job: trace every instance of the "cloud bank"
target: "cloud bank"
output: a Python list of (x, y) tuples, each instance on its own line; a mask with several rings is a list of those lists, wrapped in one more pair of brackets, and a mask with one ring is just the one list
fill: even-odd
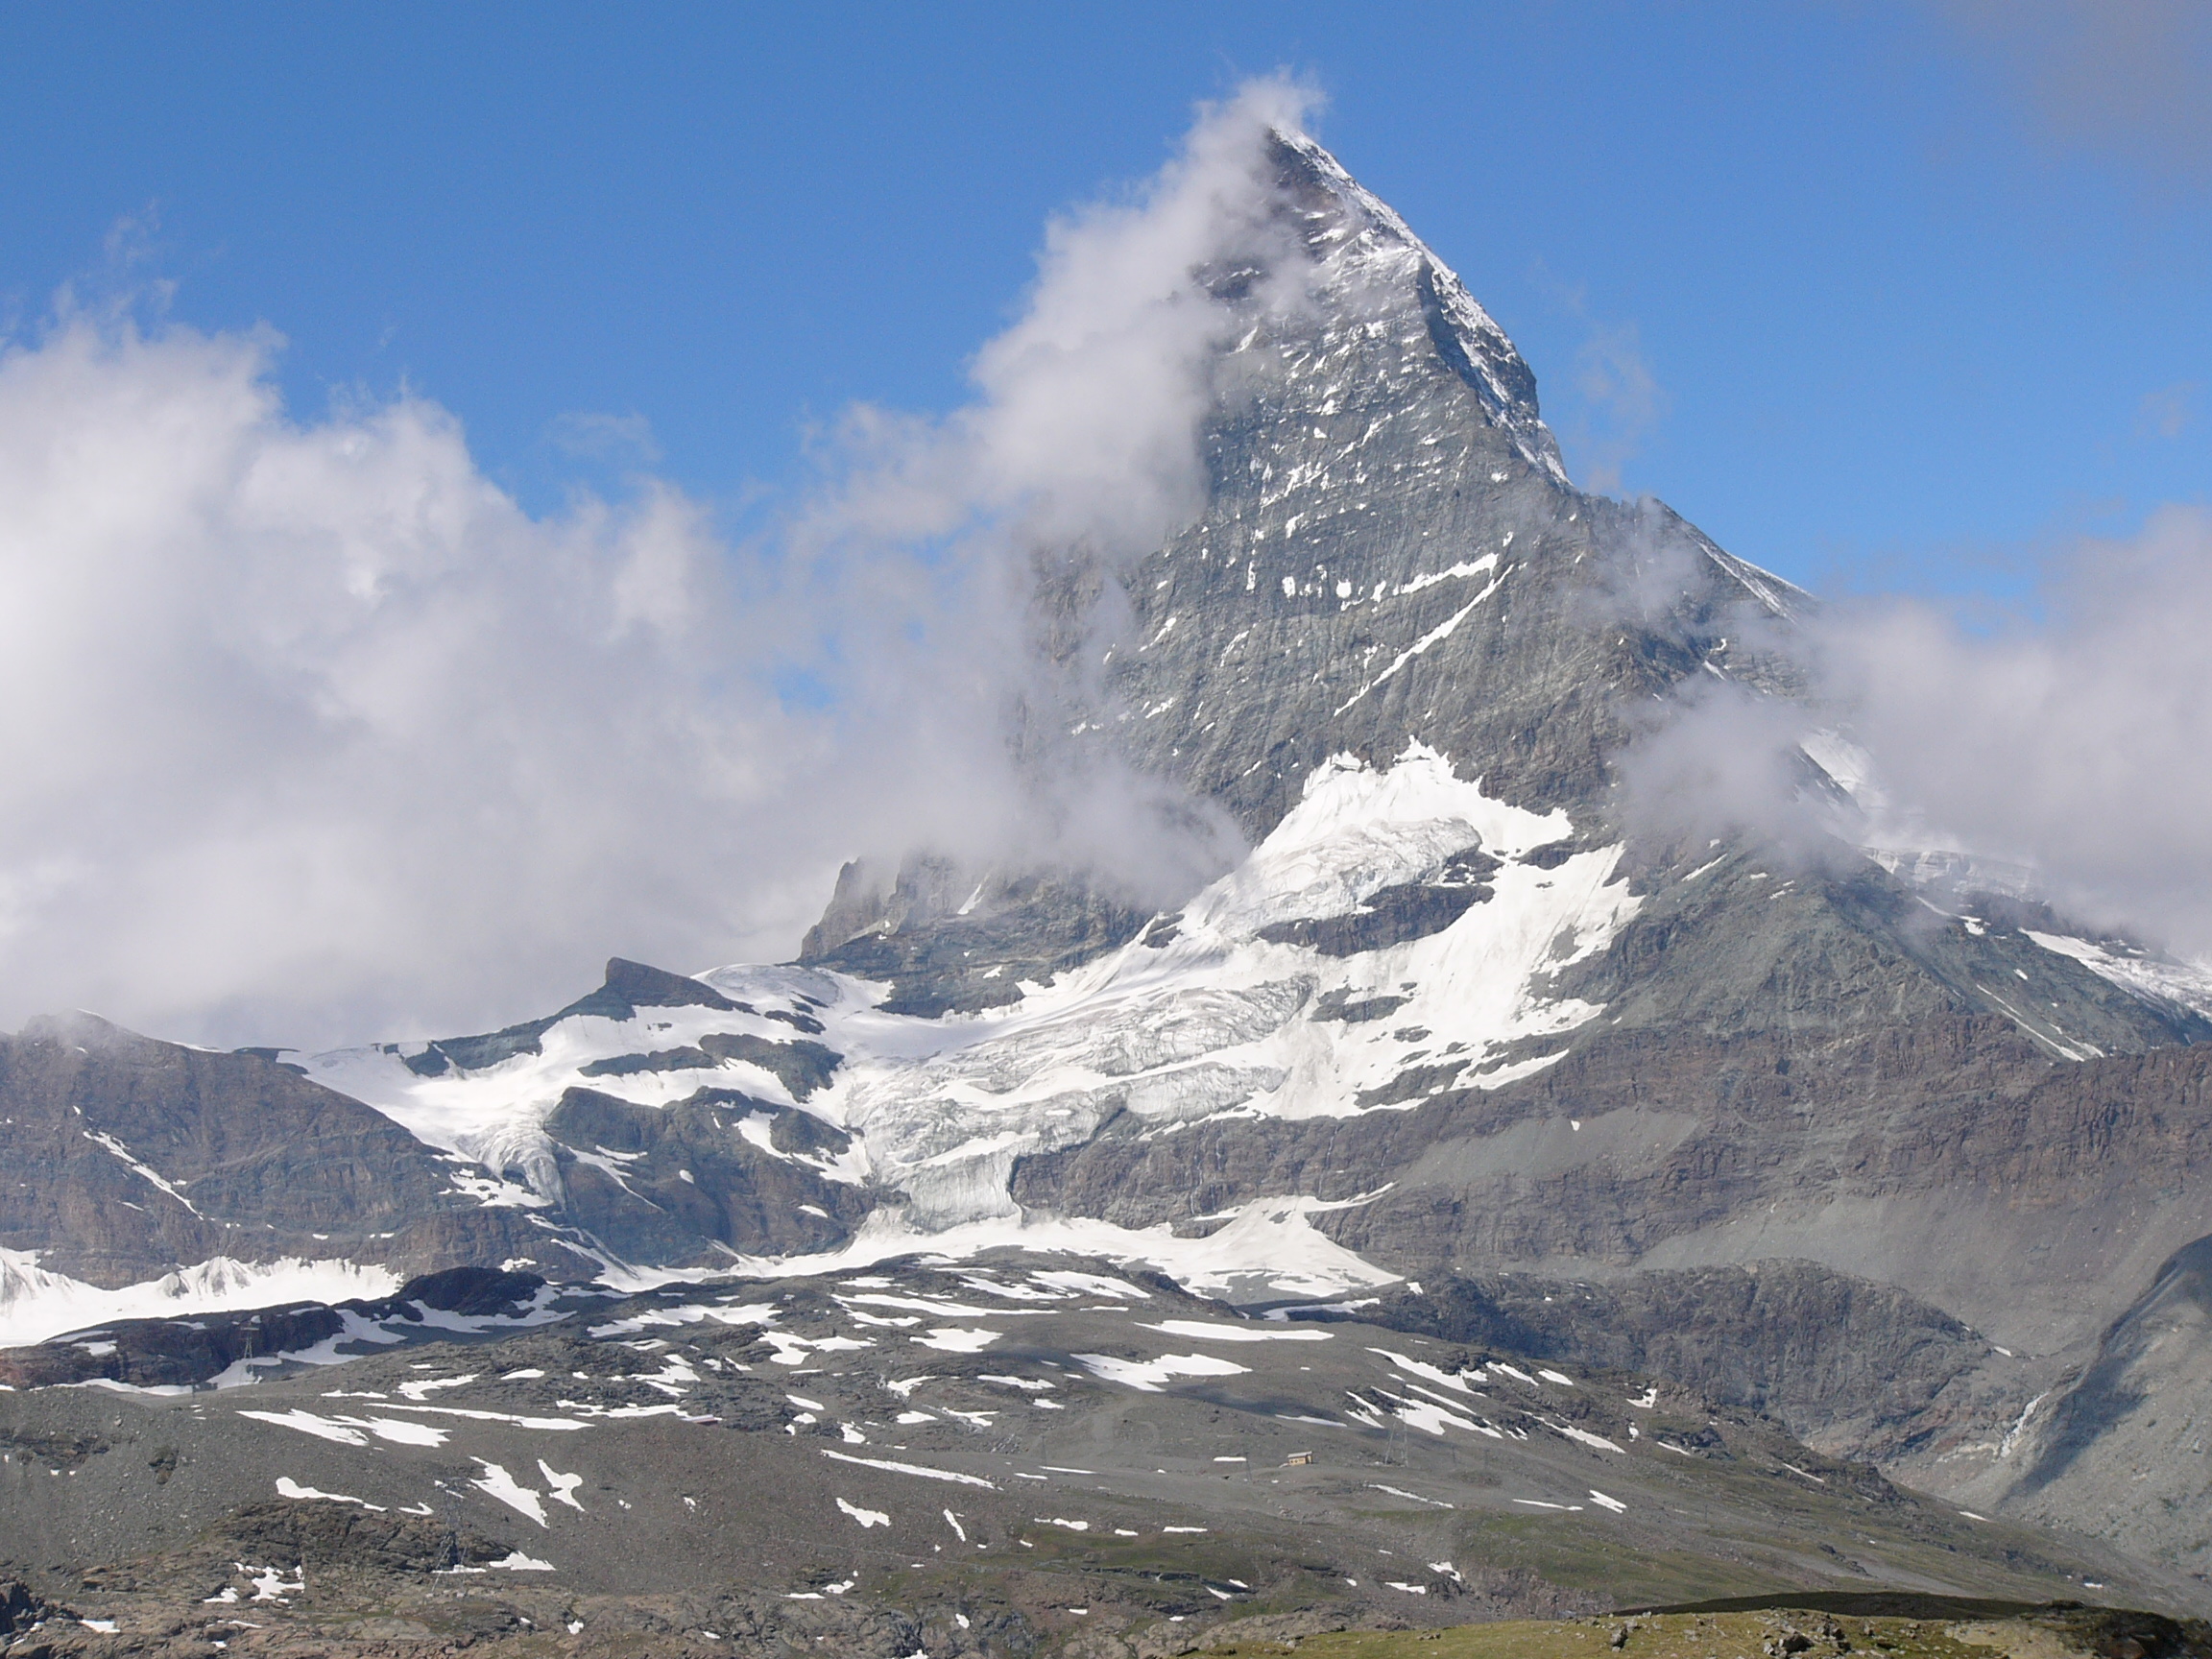
[(1836, 618), (1819, 636), (1825, 683), (1879, 768), (1887, 832), (2033, 865), (2050, 896), (2088, 921), (2128, 926), (2199, 957), (2212, 955), (2212, 511), (2169, 505), (2128, 540), (2080, 540), (2051, 566), (2038, 596), (2042, 619), (1983, 634), (1922, 603), (1897, 603)]
[[(1928, 601), (1900, 599), (1826, 607), (1789, 636), (1769, 632), (1764, 643), (1792, 656), (1807, 686), (1803, 698), (1768, 696), (1701, 677), (1690, 683), (1620, 759), (1633, 824), (1661, 837), (1748, 834), (1803, 864), (1852, 862), (1854, 846), (1957, 853), (2028, 872), (2036, 891), (2080, 922), (2128, 932), (2200, 959), (2212, 956), (2212, 511), (2169, 505), (2129, 539), (2081, 539), (2049, 564), (2032, 605), (2003, 628), (1974, 627)], [(1851, 801), (1811, 768), (1808, 753), (1851, 787)]]
[(694, 503), (651, 484), (620, 509), (590, 502), (554, 520), (533, 520), (479, 473), (450, 415), (412, 398), (303, 425), (287, 421), (268, 379), (273, 341), (78, 319), (0, 365), (0, 963), (7, 1023), (37, 1009), (84, 1005), (168, 1034), (293, 1041), (365, 1017), (495, 1008), (502, 981), (533, 980), (549, 955), (573, 979), (586, 937), (669, 949), (683, 930), (653, 919), (692, 910), (699, 931), (745, 931), (732, 825), (793, 759), (772, 703), (726, 691), (734, 608), (709, 528)]
[[(1052, 225), (1024, 310), (974, 361), (975, 401), (936, 421), (855, 409), (822, 445), (819, 485), (735, 543), (702, 504), (648, 476), (626, 498), (533, 517), (480, 473), (453, 415), (415, 397), (298, 420), (273, 389), (273, 334), (214, 334), (69, 312), (0, 354), (0, 1021), (83, 1005), (163, 1036), (309, 1045), (479, 1027), (546, 1010), (590, 982), (611, 951), (685, 968), (790, 952), (846, 855), (926, 847), (961, 857), (1081, 862), (1132, 895), (1170, 900), (1235, 855), (1234, 831), (1204, 806), (1065, 759), (1025, 711), (1049, 707), (1077, 653), (1036, 650), (1045, 623), (1087, 639), (1113, 630), (1111, 609), (1039, 617), (1040, 574), (1072, 560), (1106, 571), (1150, 549), (1203, 499), (1198, 422), (1222, 389), (1209, 377), (1221, 333), (1279, 297), (1212, 298), (1200, 273), (1261, 249), (1270, 232), (1261, 134), (1302, 118), (1306, 94), (1267, 82), (1201, 115), (1179, 156), (1133, 196)], [(622, 421), (577, 430), (645, 453)]]

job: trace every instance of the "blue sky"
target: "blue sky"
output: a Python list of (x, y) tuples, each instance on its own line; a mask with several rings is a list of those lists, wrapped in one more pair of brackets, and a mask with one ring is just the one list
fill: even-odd
[(267, 325), (286, 339), (280, 376), (296, 415), (410, 386), (459, 415), (480, 465), (534, 509), (642, 464), (733, 514), (795, 477), (807, 426), (856, 399), (930, 411), (961, 400), (965, 360), (1018, 306), (1046, 216), (1149, 175), (1187, 128), (1191, 104), (1285, 66), (1325, 89), (1320, 135), (1459, 270), (1530, 359), (1576, 475), (1661, 495), (1736, 551), (1821, 589), (2013, 591), (2025, 560), (2079, 530), (2127, 530), (2160, 502), (2203, 502), (2212, 474), (2212, 176), (2204, 28), (2152, 0), (2081, 32), (2072, 5), (1948, 5), (973, 6), (11, 7), (0, 18), (0, 316), (31, 339), (64, 282), (87, 300), (165, 293), (169, 317), (210, 329)]

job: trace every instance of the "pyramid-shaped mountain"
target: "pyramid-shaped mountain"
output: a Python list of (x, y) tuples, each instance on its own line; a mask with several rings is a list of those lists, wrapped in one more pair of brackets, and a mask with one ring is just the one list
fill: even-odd
[[(2203, 1471), (2163, 1479), (2161, 1519), (2126, 1511), (2127, 1467), (2212, 1407), (2198, 1261), (2212, 1214), (2212, 984), (2129, 942), (2094, 934), (1956, 859), (1652, 829), (1624, 804), (1621, 758), (1685, 685), (1799, 697), (1790, 637), (1815, 600), (1725, 552), (1663, 506), (1612, 501), (1571, 484), (1514, 347), (1431, 250), (1308, 137), (1270, 134), (1274, 269), (1205, 273), (1214, 302), (1234, 311), (1264, 277), (1304, 297), (1233, 334), (1203, 441), (1209, 493), (1198, 517), (1125, 571), (1069, 566), (1039, 593), (1039, 626), (1070, 668), (1059, 753), (1133, 765), (1232, 817), (1250, 853), (1171, 911), (1137, 905), (1069, 869), (967, 869), (922, 847), (899, 866), (850, 865), (797, 962), (680, 975), (617, 961), (598, 993), (504, 1032), (322, 1054), (197, 1057), (121, 1034), (38, 1028), (8, 1041), (0, 1146), (41, 1169), (36, 1197), (0, 1192), (18, 1309), (83, 1306), (219, 1255), (250, 1272), (318, 1251), (394, 1275), (472, 1264), (636, 1288), (675, 1275), (782, 1276), (1019, 1248), (1139, 1264), (1248, 1310), (1351, 1299), (1405, 1330), (1666, 1378), (1970, 1506), (2103, 1533), (2182, 1583), (2207, 1584)], [(1101, 579), (1117, 583), (1127, 622), (1098, 663), (1080, 663)], [(1849, 802), (1841, 738), (1799, 757), (1806, 795)], [(293, 1178), (311, 1143), (388, 1166), (394, 1178)], [(162, 1126), (161, 1088), (260, 1138)]]

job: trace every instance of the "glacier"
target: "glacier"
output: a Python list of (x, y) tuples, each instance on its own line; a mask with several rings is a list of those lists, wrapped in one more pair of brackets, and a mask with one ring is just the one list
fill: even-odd
[[(1640, 904), (1620, 874), (1620, 845), (1582, 847), (1566, 813), (1511, 806), (1458, 775), (1449, 757), (1414, 740), (1382, 767), (1339, 755), (1312, 772), (1297, 805), (1238, 866), (1125, 945), (1050, 983), (1024, 982), (1009, 1006), (930, 1019), (883, 1011), (883, 985), (828, 970), (730, 965), (695, 976), (736, 1007), (638, 1007), (628, 1020), (579, 1012), (551, 1023), (533, 1051), (427, 1075), (409, 1065), (424, 1046), (385, 1044), (308, 1056), (308, 1075), (376, 1109), (455, 1159), (455, 1187), (484, 1204), (553, 1210), (565, 1196), (545, 1120), (571, 1088), (587, 1087), (633, 1105), (661, 1108), (712, 1086), (813, 1116), (853, 1138), (837, 1156), (775, 1151), (763, 1132), (747, 1135), (761, 1149), (898, 1197), (832, 1259), (846, 1265), (922, 1246), (941, 1255), (1018, 1242), (1152, 1262), (1190, 1284), (1253, 1289), (1271, 1270), (1281, 1296), (1316, 1296), (1390, 1280), (1308, 1227), (1309, 1197), (1247, 1206), (1206, 1240), (1026, 1213), (1007, 1190), (1018, 1159), (1080, 1143), (1122, 1113), (1153, 1136), (1228, 1114), (1296, 1118), (1404, 1108), (1371, 1098), (1422, 1061), (1456, 1062), (1474, 1087), (1495, 1087), (1541, 1069), (1564, 1049), (1543, 1047), (1601, 1012), (1550, 988), (1557, 973), (1603, 950)], [(1471, 854), (1486, 862), (1481, 893), (1435, 931), (1337, 954), (1295, 941), (1295, 929), (1359, 916), (1371, 896), (1432, 879)], [(701, 1046), (717, 1037), (788, 1038), (796, 1020), (842, 1058), (827, 1086), (804, 1094), (755, 1061), (708, 1057)], [(576, 1154), (620, 1177), (621, 1154), (585, 1148)], [(782, 1261), (744, 1256), (726, 1271), (777, 1272)], [(633, 1284), (650, 1265), (607, 1260), (606, 1268)], [(626, 1070), (638, 1055), (696, 1056)]]

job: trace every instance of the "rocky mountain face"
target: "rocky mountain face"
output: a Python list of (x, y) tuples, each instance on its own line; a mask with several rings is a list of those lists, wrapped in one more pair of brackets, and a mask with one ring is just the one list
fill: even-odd
[[(1737, 838), (1671, 846), (1622, 806), (1616, 764), (1653, 700), (1704, 676), (1793, 695), (1787, 636), (1812, 600), (1723, 553), (1668, 511), (1597, 499), (1567, 485), (1536, 421), (1532, 379), (1431, 253), (1322, 154), (1289, 141), (1276, 154), (1285, 213), (1300, 225), (1323, 301), (1310, 315), (1242, 346), (1271, 362), (1209, 432), (1210, 511), (1122, 583), (1134, 620), (1111, 660), (1111, 692), (1082, 733), (1228, 807), (1259, 844), (1255, 864), (1341, 757), (1386, 776), (1412, 745), (1444, 757), (1490, 801), (1566, 819), (1522, 864), (1614, 848), (1604, 882), (1623, 895), (1602, 939), (1562, 931), (1557, 961), (1515, 961), (1518, 988), (1602, 1014), (1474, 1043), (1429, 1018), (1421, 967), (1442, 973), (1464, 1011), (1459, 967), (1411, 941), (1478, 930), (1498, 891), (1451, 859), (1496, 864), (1497, 841), (1476, 832), (1322, 895), (1253, 933), (1310, 952), (1305, 1022), (1394, 1058), (1328, 1104), (1220, 1111), (1164, 1135), (1156, 1114), (1107, 1111), (1091, 1135), (1017, 1158), (1009, 1189), (1023, 1209), (1177, 1226), (1285, 1191), (1347, 1205), (1313, 1223), (1367, 1258), (1427, 1273), (1531, 1273), (1632, 1286), (1655, 1271), (1781, 1262), (1886, 1285), (1988, 1334), (1974, 1376), (1908, 1410), (1788, 1407), (1792, 1425), (1994, 1503), (2012, 1488), (2010, 1416), (2081, 1370), (2169, 1254), (2212, 1229), (2205, 1190), (2205, 988), (2196, 975), (2080, 929), (1945, 859), (1827, 846), (1815, 857)], [(919, 964), (946, 924), (926, 910), (878, 925), (865, 948)], [(940, 963), (939, 994), (957, 998), (1001, 961), (965, 937), (960, 968)], [(1810, 1312), (1792, 1321), (1799, 1339), (1849, 1351), (1841, 1327)], [(2195, 1537), (2146, 1519), (2128, 1535), (2189, 1551)], [(1711, 1357), (1730, 1359), (1759, 1321), (1734, 1319)], [(2201, 1507), (2206, 1476), (2186, 1460), (2176, 1477)], [(1810, 788), (1845, 786), (1806, 756)], [(1360, 830), (1374, 840), (1396, 829), (1371, 810)], [(1144, 934), (1172, 950), (1173, 917)], [(2081, 1408), (2109, 1427), (2112, 1403)]]
[(2098, 1533), (2142, 1554), (2174, 1562), (2200, 1580), (2212, 1572), (2212, 1513), (2205, 1504), (2204, 1466), (2212, 1425), (2203, 1380), (2212, 1373), (2212, 1237), (2198, 1239), (2162, 1265), (2149, 1286), (2102, 1335), (2092, 1358), (2061, 1386), (2031, 1401), (2008, 1431), (2013, 1467), (1981, 1484), (2015, 1513)]
[[(601, 988), (552, 1015), (497, 1032), (320, 1054), (202, 1054), (84, 1021), (37, 1025), (0, 1046), (1, 1264), (15, 1340), (302, 1297), (366, 1323), (316, 1337), (358, 1356), (393, 1331), (402, 1277), (467, 1265), (633, 1292), (719, 1274), (764, 1305), (798, 1277), (1026, 1249), (1164, 1274), (1216, 1311), (1320, 1305), (1419, 1339), (1516, 1356), (1514, 1376), (1594, 1367), (1772, 1419), (1801, 1455), (1868, 1464), (1975, 1513), (2095, 1535), (2200, 1605), (2208, 1601), (2204, 1250), (2212, 1207), (2212, 980), (2133, 945), (2077, 926), (1963, 858), (1851, 845), (1845, 734), (1797, 757), (1801, 795), (1838, 809), (1785, 844), (1651, 815), (1623, 784), (1622, 758), (1688, 686), (1802, 697), (1789, 642), (1815, 600), (1723, 551), (1662, 506), (1614, 502), (1570, 485), (1513, 347), (1431, 250), (1309, 139), (1277, 134), (1267, 154), (1293, 304), (1238, 333), (1203, 441), (1210, 487), (1204, 513), (1130, 568), (1045, 567), (1036, 611), (1063, 688), (1021, 740), (1057, 764), (1131, 763), (1232, 817), (1251, 851), (1171, 912), (1153, 912), (1070, 870), (967, 870), (925, 848), (897, 868), (850, 865), (796, 963), (678, 974), (616, 960)], [(1382, 1459), (1424, 1407), (1299, 1399), (1266, 1417), (1368, 1437)], [(911, 1287), (872, 1290), (843, 1340), (942, 1308)], [(1204, 1369), (1149, 1382), (1242, 1424), (1265, 1403), (1204, 1396)], [(71, 1336), (79, 1370), (161, 1339)], [(1483, 1429), (1423, 1421), (1412, 1431), (1491, 1456)], [(1453, 1407), (1456, 1385), (1402, 1367), (1399, 1382)], [(1107, 1410), (1091, 1431), (1101, 1448), (1136, 1431)], [(1540, 1552), (1512, 1558), (1556, 1586), (1568, 1570)], [(1252, 274), (1208, 276), (1229, 306)]]
[(513, 1213), (485, 1209), (455, 1184), (451, 1165), (380, 1113), (309, 1080), (267, 1052), (212, 1053), (139, 1037), (89, 1015), (37, 1021), (0, 1045), (0, 1262), (36, 1254), (43, 1270), (112, 1287), (217, 1259), (330, 1258), (405, 1269), (503, 1256), (522, 1240)]
[(1519, 806), (1601, 816), (1613, 757), (1633, 733), (1639, 699), (1711, 667), (1764, 683), (1789, 680), (1785, 664), (1746, 645), (1762, 620), (1786, 619), (1808, 596), (1727, 556), (1664, 507), (1625, 505), (1573, 489), (1538, 414), (1534, 377), (1493, 322), (1403, 222), (1310, 142), (1282, 139), (1273, 151), (1280, 211), (1307, 254), (1312, 306), (1256, 330), (1238, 349), (1258, 361), (1204, 439), (1212, 489), (1208, 512), (1125, 581), (1133, 621), (1110, 666), (1115, 700), (1094, 733), (1228, 808), (1257, 840), (1294, 807), (1314, 769), (1339, 754), (1384, 765), (1413, 739), (1450, 757), (1492, 797)]

